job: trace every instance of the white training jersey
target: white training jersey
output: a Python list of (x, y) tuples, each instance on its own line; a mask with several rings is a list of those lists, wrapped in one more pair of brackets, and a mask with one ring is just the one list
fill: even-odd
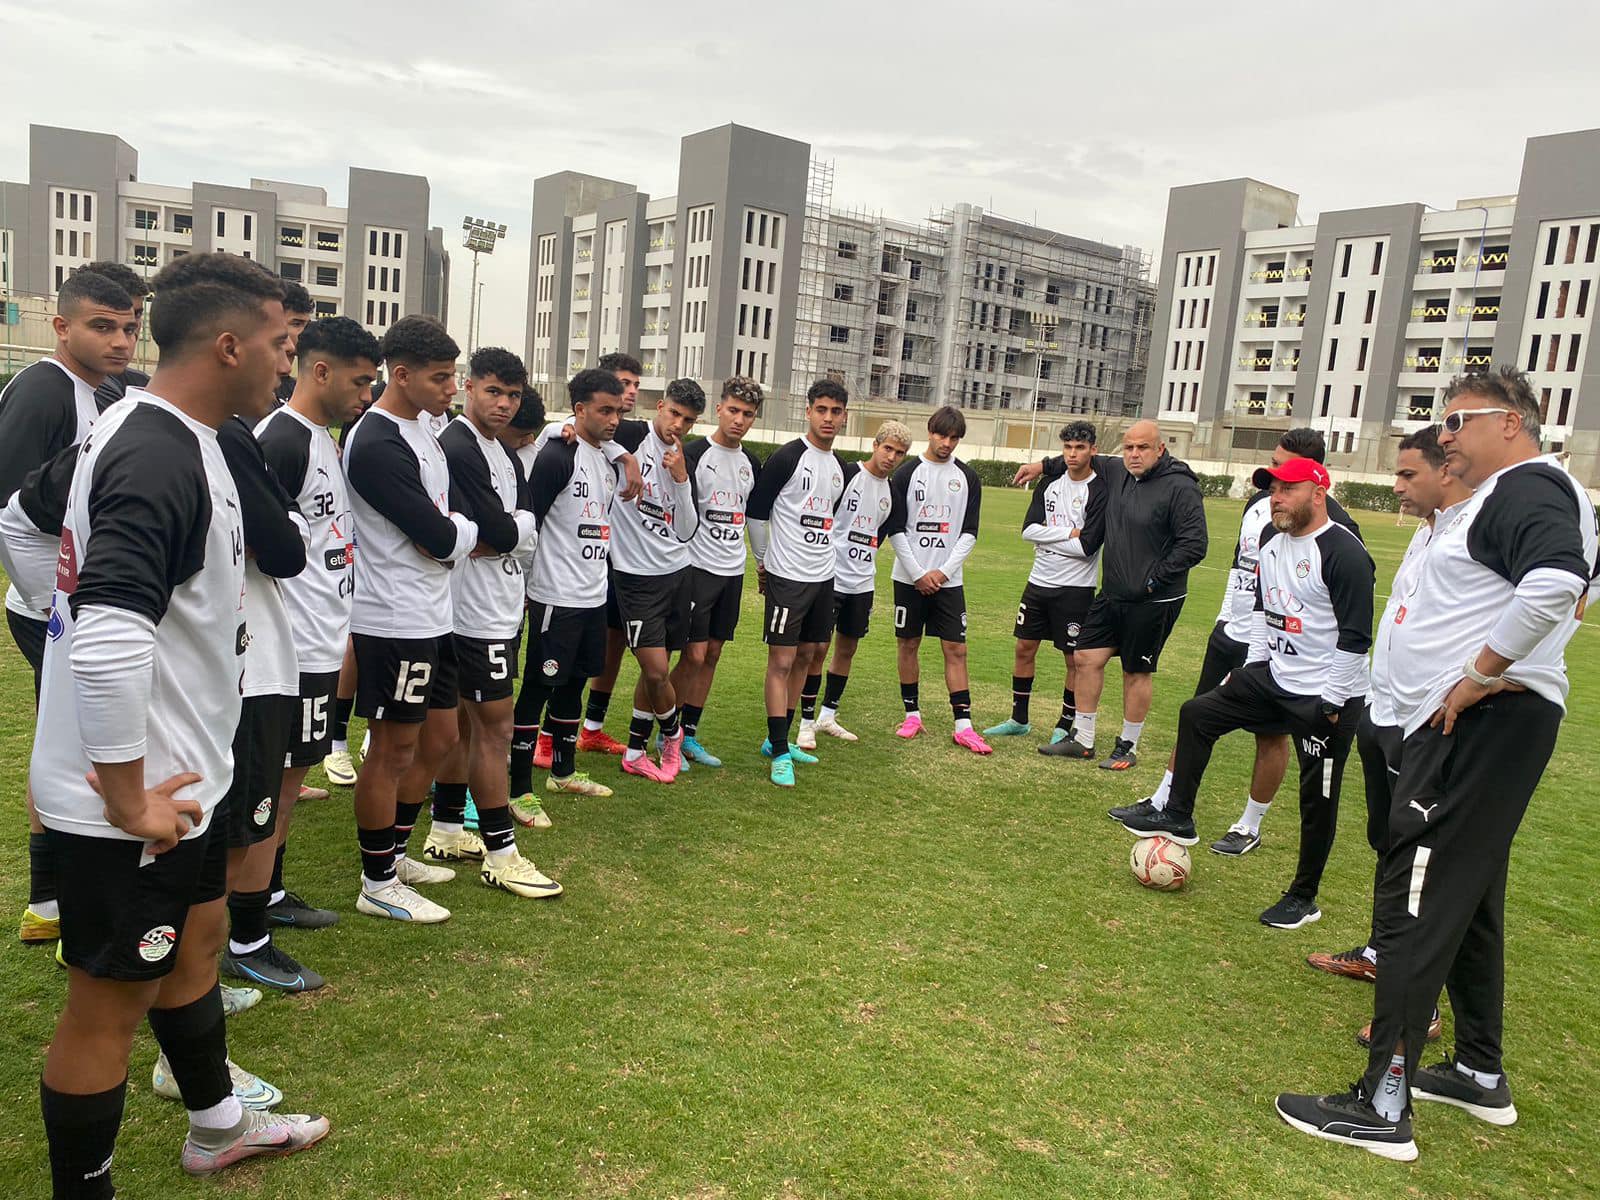
[(745, 537), (748, 500), (760, 472), (760, 465), (751, 452), (743, 447), (730, 448), (722, 445), (711, 436), (691, 442), (686, 449), (686, 460), (694, 479), (700, 526), (689, 545), (691, 565), (709, 573), (727, 577), (744, 575), (746, 563)]
[(464, 415), (453, 420), (439, 439), (450, 467), (451, 507), (476, 523), (480, 540), (497, 553), (468, 558), (457, 565), (452, 574), (451, 585), (456, 635), (488, 641), (502, 641), (514, 637), (523, 622), (526, 566), (533, 560), (537, 538), (536, 520), (528, 505), (528, 494), (517, 456), (496, 439), (484, 437)]
[(255, 434), (269, 465), (298, 507), (309, 528), (306, 569), (300, 574), (281, 583), (301, 672), (323, 675), (340, 669), (348, 640), (354, 583), (355, 532), (348, 491), (337, 444), (329, 431), (286, 405), (275, 410), (256, 426)]
[(767, 522), (764, 567), (769, 574), (795, 582), (818, 582), (834, 578), (836, 566), (832, 537), (837, 506), (844, 490), (843, 468), (834, 453), (814, 447), (807, 436), (791, 441), (773, 453), (764, 464), (747, 505), (747, 520)]
[(1329, 520), (1316, 530), (1296, 537), (1269, 525), (1259, 549), (1256, 609), (1263, 614), (1267, 661), (1274, 680), (1284, 691), (1297, 696), (1316, 696), (1340, 705), (1350, 697), (1364, 695), (1369, 682), (1365, 659), (1371, 643), (1375, 567), (1362, 542), (1344, 526)]
[(1378, 622), (1374, 638), (1370, 674), (1369, 707), (1371, 719), (1376, 726), (1393, 726), (1397, 724), (1390, 684), (1390, 644), (1395, 617), (1402, 607), (1410, 603), (1417, 587), (1421, 561), (1433, 535), (1433, 525), (1425, 520), (1416, 529), (1397, 570), (1385, 608)]
[(1096, 587), (1103, 540), (1108, 489), (1101, 477), (1092, 472), (1081, 482), (1066, 475), (1042, 481), (1035, 487), (1023, 528), (1023, 538), (1035, 546), (1034, 562), (1027, 579), (1039, 588)]
[(527, 591), (530, 600), (552, 607), (593, 608), (605, 605), (613, 502), (618, 486), (616, 473), (602, 450), (578, 438), (569, 443), (553, 438), (539, 455), (529, 486), (531, 508), (539, 524), (539, 537)]
[(944, 587), (953, 588), (963, 584), (963, 564), (975, 543), (979, 528), (981, 483), (969, 466), (954, 457), (940, 464), (921, 457), (903, 463), (891, 480), (891, 513), (883, 531), (897, 552), (892, 573), (894, 581), (913, 584), (931, 570), (941, 570), (947, 578)]
[(1257, 559), (1263, 534), (1271, 528), (1270, 492), (1262, 491), (1250, 500), (1244, 512), (1218, 619), (1224, 626), (1224, 635), (1242, 644), (1249, 644), (1256, 601)]
[(689, 545), (699, 526), (693, 471), (680, 484), (662, 463), (669, 446), (657, 435), (653, 423), (628, 420), (619, 424), (615, 441), (637, 457), (642, 480), (641, 494), (633, 500), (615, 503), (612, 513), (611, 566), (630, 575), (665, 576), (688, 568), (691, 557)]
[[(1434, 535), (1420, 561), (1412, 602), (1397, 607), (1390, 627), (1388, 675), (1396, 720), (1408, 737), (1437, 711), (1451, 688), (1464, 677), (1464, 663), (1487, 644), (1513, 661), (1504, 676), (1564, 709), (1569, 686), (1564, 659), (1564, 647), (1579, 627), (1596, 567), (1597, 543), (1594, 509), (1585, 492), (1552, 456), (1540, 456), (1503, 469), (1486, 479), (1468, 500), (1436, 517)], [(1561, 620), (1535, 641), (1523, 635), (1537, 630), (1540, 611), (1560, 611)]]
[(838, 507), (835, 544), (836, 560), (835, 594), (853, 595), (872, 592), (876, 584), (876, 558), (881, 540), (881, 530), (889, 515), (891, 504), (889, 478), (878, 478), (859, 463), (846, 463), (845, 468), (845, 488)]
[[(202, 778), (178, 794), (199, 804), (204, 817), (185, 837), (200, 837), (232, 778), (232, 741), (240, 714), (242, 659), (248, 634), (243, 621), (244, 535), (238, 495), (214, 431), (141, 389), (130, 389), (126, 399), (109, 410), (80, 453), (63, 525), (58, 578), (52, 607), (30, 780), (40, 819), (50, 828), (81, 835), (136, 841), (106, 821), (103, 800), (84, 779), (93, 762), (143, 761), (147, 787), (188, 771)], [(75, 661), (74, 637), (88, 610), (112, 608), (152, 627), (153, 653), (148, 696), (128, 707), (126, 725), (113, 733), (96, 721), (81, 723), (79, 672), (101, 668), (117, 646), (94, 647), (93, 662)]]
[(351, 630), (356, 633), (399, 639), (419, 639), (440, 636), (453, 631), (450, 567), (468, 556), (478, 542), (477, 526), (468, 517), (452, 513), (449, 504), (450, 481), (447, 461), (438, 441), (419, 420), (404, 419), (374, 404), (349, 433), (344, 450), (344, 466), (358, 538)]

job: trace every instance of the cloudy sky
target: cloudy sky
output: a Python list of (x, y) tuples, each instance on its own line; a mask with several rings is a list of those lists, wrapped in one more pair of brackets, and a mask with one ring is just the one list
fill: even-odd
[[(285, 9), (212, 3), (26, 5), (0, 0), (0, 45), (5, 45), (6, 104), (0, 126), (0, 178), (25, 179), (29, 121), (115, 132), (139, 150), (142, 179), (246, 184), (252, 175), (316, 184), (342, 204), (348, 164), (425, 174), (432, 182), (433, 222), (453, 232), (467, 213), (508, 224), (508, 237), (484, 270), (483, 342), (522, 347), (532, 179), (566, 168), (629, 181), (656, 195), (673, 192), (680, 136), (733, 121), (811, 142), (814, 157), (835, 162), (834, 203), (914, 219), (960, 201), (1112, 243), (1158, 249), (1170, 186), (1247, 174), (1298, 192), (1305, 223), (1322, 210), (1411, 200), (1449, 208), (1459, 197), (1514, 192), (1525, 137), (1600, 124), (1599, 9), (1573, 4), (1293, 4), (871, 3), (813, 0), (805, 6), (614, 0), (608, 5), (348, 4), (333, 0)], [(465, 334), (470, 256), (453, 254), (452, 327)]]

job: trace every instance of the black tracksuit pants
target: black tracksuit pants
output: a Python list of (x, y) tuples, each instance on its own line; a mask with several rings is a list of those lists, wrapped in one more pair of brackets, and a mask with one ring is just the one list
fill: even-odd
[(1398, 726), (1376, 724), (1372, 719), (1370, 706), (1363, 714), (1357, 730), (1356, 744), (1362, 767), (1368, 816), (1367, 839), (1376, 856), (1374, 887), (1374, 915), (1368, 944), (1375, 947), (1377, 939), (1376, 897), (1382, 878), (1384, 859), (1387, 850), (1390, 808), (1395, 780), (1398, 776), (1404, 731)]
[(1293, 735), (1300, 767), (1301, 846), (1296, 876), (1287, 891), (1308, 900), (1314, 900), (1334, 842), (1343, 771), (1364, 705), (1364, 697), (1350, 698), (1341, 711), (1337, 724), (1331, 725), (1320, 713), (1321, 697), (1293, 695), (1278, 686), (1265, 663), (1235, 669), (1216, 689), (1187, 701), (1181, 708), (1168, 812), (1192, 818), (1198, 789), (1217, 739), (1235, 730)]
[(1387, 846), (1375, 900), (1379, 965), (1370, 1056), (1364, 1084), (1375, 1095), (1399, 1043), (1405, 1042), (1407, 1081), (1414, 1077), (1430, 1017), (1442, 988), (1447, 989), (1454, 1014), (1456, 1059), (1463, 1065), (1491, 1074), (1502, 1071), (1504, 968), (1504, 904), (1510, 845), (1553, 749), (1563, 712), (1557, 705), (1531, 692), (1490, 695), (1460, 716), (1450, 737), (1427, 724), (1405, 739), (1390, 809)]

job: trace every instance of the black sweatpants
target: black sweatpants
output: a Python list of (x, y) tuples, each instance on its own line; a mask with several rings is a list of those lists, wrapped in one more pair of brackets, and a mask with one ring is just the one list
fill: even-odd
[(1300, 764), (1301, 845), (1297, 872), (1288, 892), (1314, 901), (1334, 841), (1343, 771), (1365, 701), (1359, 696), (1347, 701), (1333, 726), (1320, 714), (1321, 697), (1295, 696), (1278, 687), (1265, 663), (1233, 670), (1218, 687), (1183, 704), (1180, 714), (1172, 785), (1167, 810), (1177, 815), (1192, 817), (1197, 793), (1216, 740), (1239, 729), (1257, 733), (1291, 733)]
[(1370, 706), (1363, 714), (1357, 730), (1356, 744), (1362, 767), (1368, 817), (1367, 839), (1376, 856), (1373, 922), (1368, 944), (1375, 947), (1377, 939), (1376, 896), (1382, 877), (1384, 859), (1388, 844), (1389, 817), (1395, 779), (1398, 775), (1404, 731), (1398, 726), (1376, 724), (1372, 719)]
[(1378, 970), (1371, 1050), (1364, 1084), (1375, 1095), (1399, 1043), (1405, 1043), (1407, 1081), (1414, 1077), (1429, 1021), (1442, 987), (1447, 989), (1454, 1014), (1456, 1060), (1488, 1074), (1502, 1071), (1504, 968), (1504, 903), (1510, 845), (1554, 747), (1563, 712), (1557, 705), (1531, 692), (1492, 694), (1460, 716), (1450, 737), (1426, 724), (1406, 738), (1390, 809), (1388, 843), (1376, 896)]

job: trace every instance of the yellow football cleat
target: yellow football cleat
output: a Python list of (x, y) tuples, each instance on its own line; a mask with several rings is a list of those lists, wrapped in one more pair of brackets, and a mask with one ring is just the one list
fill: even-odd
[(19, 939), (26, 944), (36, 944), (58, 940), (60, 936), (60, 917), (42, 917), (30, 907), (26, 907), (20, 921), (19, 930)]

